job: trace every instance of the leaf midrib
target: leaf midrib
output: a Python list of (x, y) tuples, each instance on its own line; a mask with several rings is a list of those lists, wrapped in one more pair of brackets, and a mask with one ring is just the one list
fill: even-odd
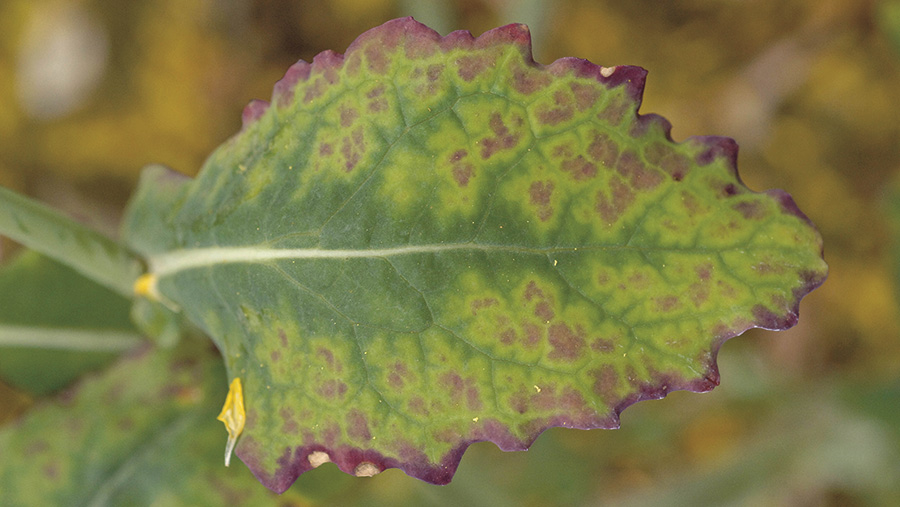
[[(428, 244), (376, 249), (320, 249), (316, 248), (292, 249), (261, 247), (211, 247), (176, 250), (149, 258), (150, 272), (161, 278), (172, 275), (185, 270), (232, 263), (260, 263), (272, 261), (294, 259), (330, 259), (381, 258), (420, 254), (437, 253), (464, 250), (491, 252), (520, 253), (545, 255), (549, 253), (572, 252), (585, 247), (556, 247), (536, 248), (508, 245), (484, 245), (473, 243), (455, 243), (451, 244)], [(607, 249), (628, 247), (603, 247)]]
[(560, 246), (548, 247), (528, 247), (517, 245), (480, 244), (468, 242), (464, 243), (427, 244), (398, 247), (369, 249), (274, 248), (265, 246), (231, 247), (205, 247), (173, 250), (147, 258), (148, 272), (159, 278), (170, 276), (191, 269), (213, 267), (225, 264), (242, 263), (264, 263), (281, 260), (314, 259), (327, 259), (340, 260), (364, 258), (385, 258), (421, 254), (431, 254), (465, 250), (487, 252), (518, 254), (543, 255), (584, 251), (675, 251), (685, 253), (720, 253), (737, 248), (749, 249), (745, 246), (735, 245), (728, 247), (713, 248), (695, 247), (665, 247), (621, 244), (613, 245)]
[(128, 350), (143, 342), (142, 338), (138, 333), (122, 330), (106, 329), (30, 326), (0, 325), (0, 347), (22, 347), (53, 350), (71, 350), (101, 352), (120, 352)]

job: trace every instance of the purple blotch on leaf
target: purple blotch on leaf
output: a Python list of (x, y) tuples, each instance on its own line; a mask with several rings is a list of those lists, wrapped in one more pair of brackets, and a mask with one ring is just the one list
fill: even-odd
[(262, 100), (254, 99), (247, 104), (243, 110), (242, 115), (242, 129), (246, 129), (251, 124), (260, 118), (269, 108), (269, 103)]

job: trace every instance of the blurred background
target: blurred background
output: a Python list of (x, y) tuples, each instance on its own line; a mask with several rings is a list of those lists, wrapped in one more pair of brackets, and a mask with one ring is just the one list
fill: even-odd
[[(477, 34), (503, 24), (522, 21), (531, 27), (536, 61), (545, 64), (565, 55), (585, 58), (602, 65), (632, 64), (650, 70), (641, 112), (662, 114), (672, 122), (676, 142), (696, 134), (733, 136), (741, 146), (739, 165), (744, 182), (752, 189), (786, 188), (822, 232), (831, 273), (826, 283), (802, 301), (800, 325), (783, 333), (753, 330), (725, 345), (720, 354), (722, 385), (709, 394), (672, 393), (666, 400), (640, 403), (623, 413), (621, 431), (549, 430), (528, 453), (501, 453), (491, 444), (475, 444), (466, 455), (451, 486), (431, 486), (392, 470), (369, 480), (353, 479), (328, 465), (304, 475), (292, 489), (310, 504), (596, 505), (900, 505), (900, 324), (895, 266), (899, 265), (891, 200), (900, 168), (900, 0), (606, 0), (143, 0), (1, 0), (0, 5), (0, 184), (35, 197), (112, 233), (143, 165), (158, 162), (192, 176), (216, 146), (239, 130), (241, 108), (252, 98), (269, 99), (272, 87), (291, 63), (329, 48), (341, 52), (358, 34), (389, 19), (410, 14), (443, 34), (459, 28)], [(0, 383), (0, 424), (27, 409), (34, 400)], [(11, 258), (15, 245), (0, 243), (0, 260)]]

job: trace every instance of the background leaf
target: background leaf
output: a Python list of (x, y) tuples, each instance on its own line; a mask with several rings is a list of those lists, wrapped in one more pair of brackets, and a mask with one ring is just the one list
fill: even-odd
[(73, 268), (86, 277), (126, 297), (131, 296), (133, 285), (142, 268), (139, 260), (119, 244), (93, 229), (77, 222), (44, 204), (0, 186), (0, 231), (5, 236)]
[(102, 286), (88, 280), (73, 270), (29, 250), (18, 256), (15, 261), (0, 269), (0, 379), (33, 394), (41, 395), (60, 389), (85, 372), (104, 366), (121, 353), (138, 345), (143, 340), (129, 320), (130, 301)]
[[(546, 427), (617, 428), (619, 411), (636, 401), (663, 397), (672, 389), (708, 390), (719, 383), (714, 359), (721, 342), (751, 327), (783, 329), (796, 324), (798, 300), (825, 279), (820, 238), (787, 194), (777, 191), (754, 195), (737, 180), (733, 140), (697, 137), (679, 145), (670, 141), (668, 122), (656, 116), (637, 116), (645, 73), (636, 67), (601, 68), (583, 60), (563, 59), (543, 68), (532, 61), (528, 31), (520, 25), (497, 28), (476, 39), (459, 31), (444, 38), (410, 19), (397, 19), (363, 34), (343, 56), (328, 52), (293, 66), (275, 88), (272, 106), (256, 101), (244, 110), (245, 129), (213, 154), (196, 180), (174, 192), (159, 191), (160, 170), (148, 173), (125, 222), (126, 240), (145, 255), (163, 293), (212, 336), (224, 354), (230, 375), (243, 380), (249, 420), (236, 452), (267, 486), (282, 492), (298, 474), (329, 460), (346, 472), (365, 477), (395, 466), (429, 482), (448, 483), (468, 443), (487, 439), (505, 450), (525, 449)], [(168, 222), (142, 239), (140, 221), (156, 212)], [(154, 241), (172, 248), (169, 253), (149, 246)]]
[[(202, 342), (192, 341), (174, 351), (144, 349), (123, 360), (107, 371), (81, 383), (55, 400), (39, 404), (27, 417), (0, 430), (0, 486), (4, 493), (3, 504), (12, 506), (74, 504), (120, 505), (153, 504), (199, 505), (274, 504), (274, 495), (259, 486), (254, 477), (243, 467), (223, 468), (221, 441), (223, 431), (215, 416), (224, 394), (221, 363)], [(294, 492), (279, 499), (279, 505), (299, 501), (303, 498)]]

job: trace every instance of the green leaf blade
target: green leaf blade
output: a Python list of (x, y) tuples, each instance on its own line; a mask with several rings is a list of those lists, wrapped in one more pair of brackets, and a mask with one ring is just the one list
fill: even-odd
[(392, 21), (361, 36), (342, 56), (328, 52), (294, 66), (276, 86), (272, 107), (256, 102), (246, 108), (243, 132), (217, 150), (170, 215), (178, 245), (147, 259), (163, 293), (212, 336), (223, 353), (230, 376), (243, 378), (248, 423), (235, 451), (267, 486), (279, 492), (327, 458), (349, 474), (370, 475), (394, 466), (428, 482), (448, 483), (469, 443), (489, 439), (505, 450), (525, 449), (547, 427), (614, 428), (625, 406), (679, 389), (707, 391), (719, 382), (714, 358), (721, 343), (751, 327), (782, 329), (795, 323), (800, 298), (825, 280), (820, 236), (784, 192), (752, 193), (737, 178), (735, 142), (711, 137), (672, 143), (668, 121), (653, 115), (637, 116), (646, 71), (635, 67), (604, 68), (570, 57), (542, 67), (531, 60), (529, 35), (522, 25), (503, 26), (476, 39), (461, 31), (442, 37), (410, 19)]
[(220, 424), (214, 419), (225, 391), (221, 365), (203, 341), (184, 341), (179, 348), (166, 350), (144, 347), (129, 354), (104, 372), (85, 379), (59, 397), (40, 402), (19, 421), (0, 428), (0, 485), (5, 505), (130, 505), (153, 504), (232, 505), (248, 502), (254, 505), (273, 505), (278, 502), (303, 500), (296, 493), (276, 499), (268, 490), (253, 487), (257, 483), (250, 473), (237, 467), (221, 468)]
[(108, 364), (118, 355), (137, 346), (144, 340), (128, 319), (130, 301), (107, 288), (83, 277), (76, 271), (33, 251), (25, 251), (0, 269), (0, 378), (14, 386), (36, 395), (44, 395), (60, 389), (85, 373)]
[(0, 186), (0, 233), (28, 247), (71, 267), (86, 277), (126, 297), (131, 297), (133, 284), (142, 270), (141, 262), (135, 255), (113, 240), (43, 204)]

